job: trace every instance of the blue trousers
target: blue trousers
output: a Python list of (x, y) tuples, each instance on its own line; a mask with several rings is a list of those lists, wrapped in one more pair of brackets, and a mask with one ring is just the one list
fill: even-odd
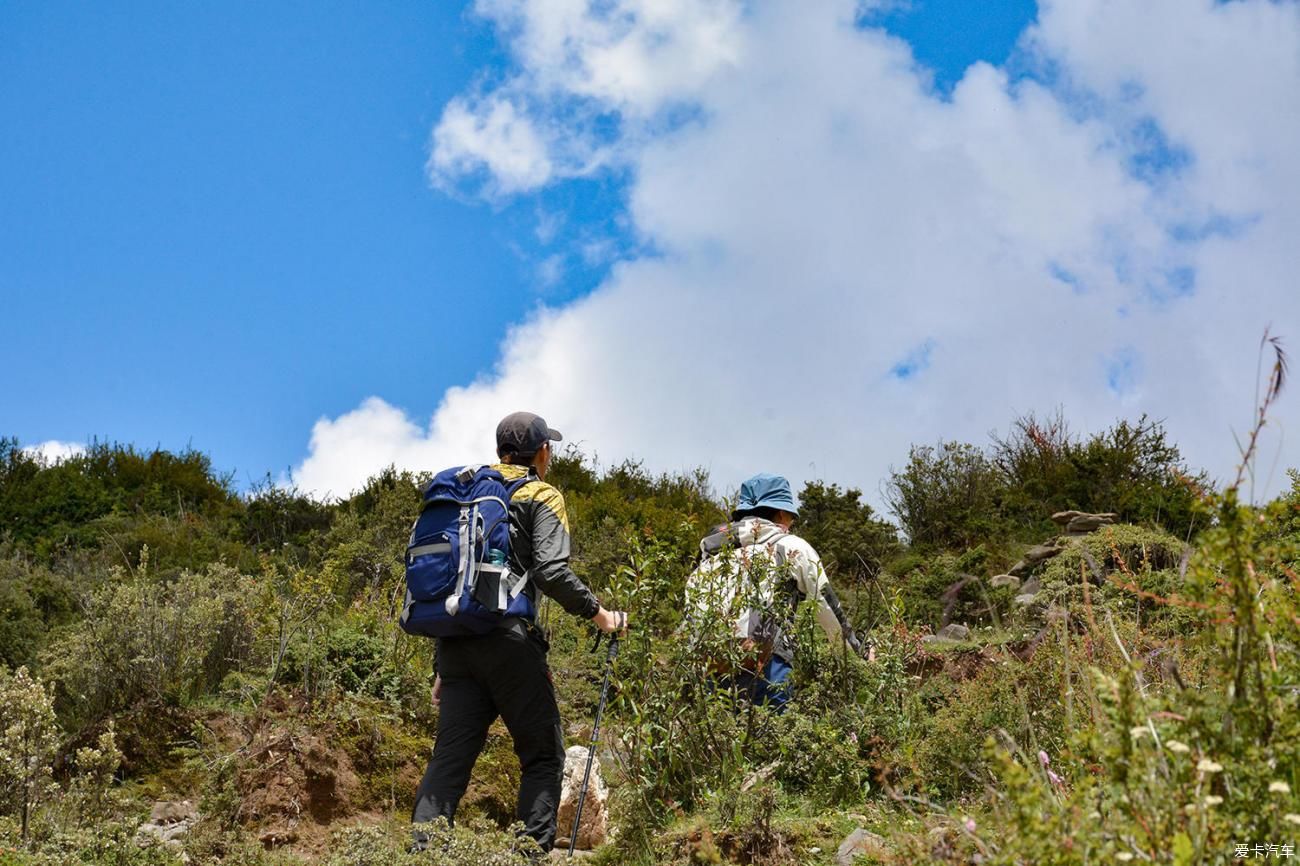
[(787, 682), (793, 667), (788, 662), (775, 655), (766, 664), (761, 675), (746, 672), (736, 678), (736, 685), (742, 694), (746, 695), (753, 703), (770, 706), (776, 713), (782, 713), (793, 694), (792, 686)]

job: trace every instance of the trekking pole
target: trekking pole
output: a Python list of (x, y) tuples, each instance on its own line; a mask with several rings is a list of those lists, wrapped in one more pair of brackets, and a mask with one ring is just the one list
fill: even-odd
[[(587, 760), (570, 836), (568, 857), (573, 858), (584, 803), (598, 741), (601, 719), (607, 696), (610, 676), (613, 664), (617, 655), (619, 639), (616, 633), (609, 636), (609, 645), (599, 701), (596, 710)], [(601, 636), (598, 632), (596, 643), (597, 647)]]

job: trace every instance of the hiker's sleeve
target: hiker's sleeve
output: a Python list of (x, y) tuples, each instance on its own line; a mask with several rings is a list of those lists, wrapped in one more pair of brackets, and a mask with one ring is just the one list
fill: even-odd
[(569, 613), (589, 620), (599, 611), (600, 605), (593, 593), (572, 570), (569, 565), (571, 545), (567, 514), (563, 496), (553, 486), (545, 485), (534, 498), (532, 527), (533, 561), (529, 579), (543, 592), (562, 606)]
[(794, 561), (796, 579), (799, 589), (805, 598), (812, 599), (817, 603), (817, 621), (833, 645), (839, 646), (841, 640), (857, 652), (857, 640), (825, 571), (819, 556), (813, 547), (800, 539), (792, 546), (787, 558)]

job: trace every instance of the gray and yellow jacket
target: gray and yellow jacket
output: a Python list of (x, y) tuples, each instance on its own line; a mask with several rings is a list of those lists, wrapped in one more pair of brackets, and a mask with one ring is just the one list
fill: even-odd
[(588, 620), (598, 612), (600, 605), (594, 594), (569, 566), (571, 547), (569, 524), (564, 498), (556, 488), (536, 477), (531, 467), (508, 464), (496, 464), (491, 467), (511, 483), (532, 474), (533, 479), (516, 489), (509, 504), (510, 569), (517, 574), (529, 573), (524, 589), (536, 607), (539, 601), (538, 590), (553, 599), (568, 613)]

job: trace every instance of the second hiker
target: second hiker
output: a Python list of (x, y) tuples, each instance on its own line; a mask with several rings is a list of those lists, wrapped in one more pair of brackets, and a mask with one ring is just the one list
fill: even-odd
[(857, 655), (865, 654), (862, 645), (850, 625), (816, 551), (808, 542), (790, 532), (799, 510), (785, 477), (761, 473), (743, 482), (731, 522), (720, 527), (700, 542), (701, 562), (687, 581), (686, 621), (726, 615), (745, 661), (733, 682), (755, 702), (768, 704), (780, 711), (791, 697), (787, 680), (791, 672), (794, 647), (789, 633), (798, 604), (805, 599), (815, 599), (817, 620), (833, 646), (846, 646)]

